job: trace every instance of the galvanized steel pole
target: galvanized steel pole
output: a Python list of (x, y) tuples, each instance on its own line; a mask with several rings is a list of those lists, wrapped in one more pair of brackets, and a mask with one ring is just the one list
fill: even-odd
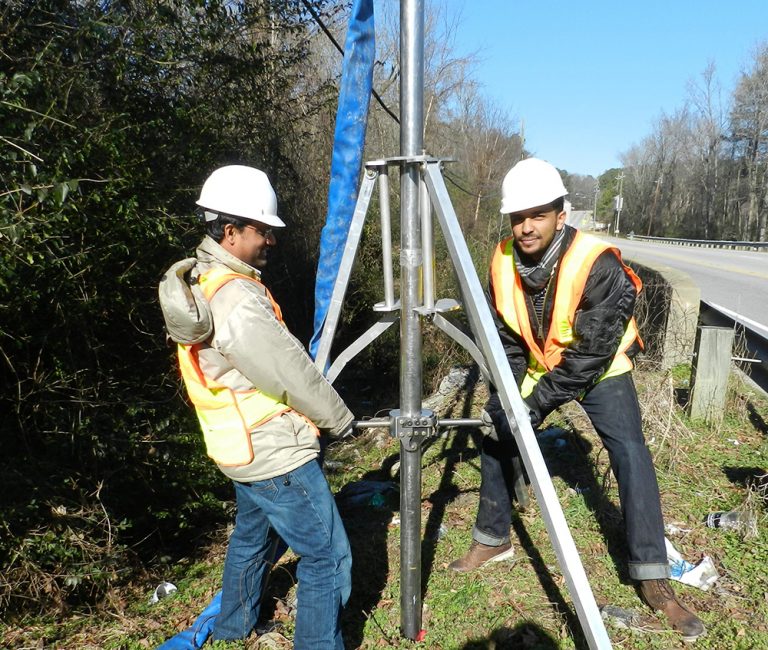
[[(400, 385), (400, 415), (407, 417), (420, 417), (422, 402), (422, 338), (420, 316), (414, 309), (421, 306), (420, 285), (420, 271), (423, 261), (420, 232), (420, 169), (417, 164), (404, 162), (401, 171), (401, 252)], [(403, 636), (415, 640), (421, 631), (422, 612), (421, 579), (421, 438), (409, 436), (401, 440), (400, 490), (401, 526), (401, 622)], [(423, 145), (424, 9), (423, 0), (401, 0), (400, 35), (400, 58), (401, 72), (400, 95), (400, 155), (407, 159), (422, 154)]]

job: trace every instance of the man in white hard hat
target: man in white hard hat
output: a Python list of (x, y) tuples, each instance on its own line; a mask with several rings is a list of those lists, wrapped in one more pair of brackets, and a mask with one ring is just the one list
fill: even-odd
[(177, 342), (181, 373), (201, 426), (208, 454), (234, 485), (237, 504), (236, 526), (230, 538), (224, 568), (221, 608), (213, 629), (214, 640), (246, 639), (258, 621), (262, 586), (270, 568), (268, 555), (277, 534), (298, 556), (298, 608), (294, 638), (294, 648), (344, 650), (339, 621), (340, 612), (349, 597), (351, 582), (351, 553), (346, 533), (318, 460), (321, 434), (340, 435), (350, 428), (354, 416), (284, 324), (279, 307), (261, 280), (261, 270), (267, 266), (269, 251), (276, 243), (275, 230), (286, 226), (277, 213), (277, 199), (267, 176), (256, 168), (232, 164), (215, 170), (206, 181), (197, 202), (203, 212), (207, 232), (194, 257), (172, 265), (160, 283), (160, 298), (169, 336)]
[[(492, 261), (489, 296), (508, 359), (530, 413), (531, 423), (535, 429), (551, 411), (573, 399), (579, 400), (606, 448), (617, 483), (626, 531), (629, 576), (638, 581), (641, 596), (652, 608), (664, 613), (672, 627), (690, 641), (704, 633), (702, 621), (679, 601), (670, 584), (659, 491), (651, 456), (644, 440), (638, 401), (632, 378), (633, 358), (643, 347), (633, 315), (635, 300), (641, 286), (640, 279), (622, 262), (619, 250), (565, 224), (564, 196), (568, 193), (556, 168), (544, 161), (532, 158), (521, 161), (510, 170), (503, 181), (501, 212), (510, 216), (512, 236), (499, 244)], [(480, 502), (469, 552), (449, 566), (462, 573), (511, 557), (513, 550), (509, 535), (516, 449), (497, 393), (492, 394), (483, 414), (488, 424), (482, 448)]]

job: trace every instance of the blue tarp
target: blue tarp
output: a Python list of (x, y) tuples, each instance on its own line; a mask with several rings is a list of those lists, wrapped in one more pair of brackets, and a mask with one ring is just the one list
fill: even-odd
[(316, 356), (329, 305), (342, 257), (357, 198), (370, 97), (372, 93), (373, 68), (375, 57), (375, 46), (373, 0), (354, 0), (346, 39), (331, 166), (331, 174), (326, 222), (321, 235), (320, 250), (315, 292), (314, 334), (308, 349), (312, 357)]
[(174, 636), (156, 649), (159, 650), (197, 650), (203, 646), (212, 632), (215, 618), (219, 614), (221, 607), (221, 591), (219, 591), (208, 606), (203, 611), (192, 626)]

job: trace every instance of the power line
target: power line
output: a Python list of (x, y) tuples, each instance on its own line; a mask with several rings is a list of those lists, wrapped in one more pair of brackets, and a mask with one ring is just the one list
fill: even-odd
[[(331, 33), (315, 10), (307, 0), (302, 0), (302, 3), (312, 16), (315, 21), (328, 38), (340, 53), (344, 56), (344, 50), (339, 44)], [(372, 93), (374, 97), (387, 114), (389, 114), (395, 122), (399, 124), (399, 119), (386, 105), (376, 91), (372, 88)]]
[(444, 169), (443, 172), (443, 176), (455, 187), (466, 194), (475, 198), (481, 199), (492, 198), (500, 195), (500, 191), (493, 192), (484, 194), (477, 194), (468, 190), (460, 185), (457, 181), (452, 178)]

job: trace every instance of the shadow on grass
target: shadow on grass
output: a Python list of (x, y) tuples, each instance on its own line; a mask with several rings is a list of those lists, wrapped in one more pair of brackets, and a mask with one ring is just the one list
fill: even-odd
[(725, 476), (734, 484), (749, 489), (753, 489), (762, 493), (768, 489), (768, 469), (761, 467), (738, 467), (725, 465), (721, 468)]
[(761, 432), (764, 436), (768, 437), (768, 422), (763, 418), (754, 405), (751, 402), (747, 404), (748, 416), (750, 423), (754, 426), (757, 431)]
[(586, 650), (588, 645), (581, 629), (581, 624), (575, 612), (566, 602), (560, 589), (556, 584), (547, 566), (536, 545), (531, 538), (519, 517), (515, 516), (512, 521), (512, 527), (519, 540), (520, 545), (528, 557), (536, 573), (542, 588), (546, 594), (549, 601), (563, 617), (570, 631), (576, 648)]
[[(342, 627), (346, 648), (358, 648), (363, 643), (365, 626), (375, 609), (381, 604), (381, 597), (390, 572), (388, 561), (387, 534), (388, 526), (397, 507), (393, 499), (388, 498), (379, 506), (364, 505), (354, 506), (339, 504), (339, 509), (349, 540), (352, 552), (352, 588), (349, 601), (342, 615)], [(396, 461), (397, 456), (387, 458), (380, 469), (367, 472), (360, 481), (391, 481), (388, 469)], [(397, 602), (389, 605), (397, 607)]]
[(532, 650), (557, 650), (560, 646), (556, 639), (543, 629), (534, 623), (521, 623), (513, 628), (503, 627), (497, 628), (487, 637), (480, 639), (473, 639), (462, 646), (460, 650), (488, 650), (492, 648), (496, 650), (521, 650), (526, 647)]
[(493, 631), (488, 637), (480, 639), (474, 639), (461, 646), (460, 650), (488, 650), (492, 648), (496, 650), (515, 650), (519, 649), (542, 650), (557, 650), (560, 646), (557, 640), (536, 624), (527, 622), (518, 625), (513, 628), (500, 627)]
[[(422, 597), (424, 597), (427, 585), (431, 574), (440, 533), (440, 527), (445, 517), (447, 505), (457, 497), (461, 491), (453, 481), (454, 471), (460, 463), (479, 457), (479, 448), (478, 439), (474, 440), (475, 444), (470, 446), (470, 429), (461, 427), (446, 436), (428, 441), (424, 448), (437, 444), (441, 444), (441, 450), (434, 463), (445, 462), (438, 487), (427, 497), (432, 505), (425, 526), (425, 538), (422, 544)], [(456, 417), (467, 418), (472, 416), (474, 393), (479, 377), (479, 373), (475, 372), (469, 376), (463, 394), (463, 402), (452, 410)]]

